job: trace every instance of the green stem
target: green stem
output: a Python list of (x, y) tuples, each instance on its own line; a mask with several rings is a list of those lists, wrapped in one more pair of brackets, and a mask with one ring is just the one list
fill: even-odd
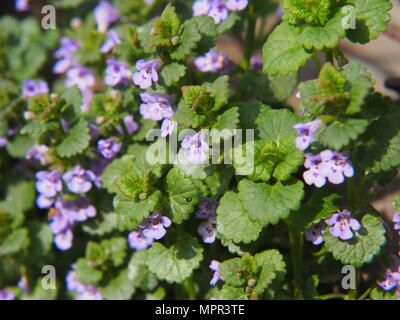
[(317, 51), (314, 51), (312, 57), (319, 71), (320, 69), (321, 71), (322, 66), (321, 62), (318, 56)]
[(371, 287), (367, 289), (358, 299), (358, 300), (362, 300), (366, 298), (370, 295), (370, 291), (371, 292), (373, 287)]
[(187, 299), (190, 300), (196, 300), (197, 296), (196, 295), (196, 288), (193, 276), (192, 274), (190, 277), (186, 279), (183, 283), (183, 286), (187, 294)]
[(303, 297), (302, 291), (303, 277), (302, 271), (303, 263), (303, 238), (302, 233), (296, 230), (291, 222), (287, 221), (288, 228), (290, 241), (291, 251), (291, 256), (294, 278), (295, 297), (302, 299)]
[(255, 6), (251, 4), (249, 7), (247, 15), (247, 26), (246, 39), (244, 51), (244, 55), (243, 60), (241, 64), (244, 69), (248, 70), (250, 65), (250, 61), (252, 54), (254, 46), (255, 33), (256, 25), (256, 20), (257, 16), (254, 7)]
[(331, 294), (322, 295), (318, 296), (318, 299), (322, 299), (323, 300), (336, 298), (347, 299), (347, 295), (338, 293), (338, 294), (333, 293)]

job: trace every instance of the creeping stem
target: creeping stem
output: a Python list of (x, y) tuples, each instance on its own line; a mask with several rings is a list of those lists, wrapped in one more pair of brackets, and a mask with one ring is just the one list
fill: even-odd
[(294, 278), (294, 285), (295, 291), (294, 293), (296, 298), (301, 299), (303, 298), (302, 290), (303, 276), (302, 272), (303, 262), (303, 237), (302, 233), (295, 229), (291, 221), (286, 221), (288, 228), (290, 241), (291, 251), (291, 256)]
[(256, 24), (257, 16), (253, 5), (252, 3), (249, 7), (247, 15), (247, 29), (245, 46), (244, 51), (244, 55), (242, 63), (242, 67), (247, 70), (249, 69), (251, 56), (253, 51), (255, 35)]

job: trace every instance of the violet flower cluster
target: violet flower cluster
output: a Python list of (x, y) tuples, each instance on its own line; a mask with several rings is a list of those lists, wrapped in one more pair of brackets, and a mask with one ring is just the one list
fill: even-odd
[(45, 94), (49, 93), (49, 89), (48, 85), (45, 81), (41, 80), (23, 80), (22, 98), (30, 98), (36, 96), (36, 95)]
[(122, 143), (118, 141), (115, 137), (111, 137), (107, 139), (102, 139), (98, 141), (97, 149), (105, 159), (110, 159), (114, 157), (118, 154), (122, 147)]
[(153, 244), (154, 240), (158, 240), (164, 237), (166, 233), (165, 228), (167, 228), (172, 224), (171, 220), (167, 217), (162, 215), (158, 211), (151, 216), (147, 218), (139, 225), (137, 229), (133, 230), (128, 236), (128, 243), (131, 248), (138, 250), (143, 250), (149, 247)]
[[(96, 211), (95, 207), (91, 205), (88, 198), (82, 195), (90, 190), (97, 177), (92, 171), (84, 169), (78, 165), (61, 175), (61, 170), (43, 171), (36, 172), (37, 183), (36, 181), (36, 188), (39, 194), (36, 201), (38, 207), (42, 209), (47, 209), (51, 208), (49, 212), (50, 228), (55, 235), (54, 242), (57, 248), (61, 250), (67, 250), (72, 247), (73, 235), (72, 229), (75, 223), (84, 221), (92, 217), (96, 216)], [(75, 200), (67, 200), (62, 193), (64, 189), (62, 180), (64, 181), (69, 192), (81, 195)]]
[(216, 209), (218, 205), (218, 202), (214, 200), (207, 197), (202, 197), (201, 201), (195, 214), (197, 218), (203, 219), (207, 220), (199, 225), (197, 229), (198, 234), (202, 237), (204, 243), (210, 244), (215, 242), (216, 236)]
[(96, 286), (94, 286), (86, 285), (76, 279), (76, 270), (75, 272), (74, 267), (73, 265), (73, 269), (68, 272), (66, 278), (67, 291), (74, 291), (78, 294), (75, 296), (75, 300), (103, 300), (103, 298), (101, 294), (98, 290)]
[(133, 82), (142, 89), (146, 89), (152, 86), (153, 82), (157, 83), (159, 78), (158, 75), (158, 70), (161, 65), (161, 60), (159, 59), (152, 60), (146, 61), (143, 59), (141, 59), (136, 62), (136, 67), (137, 71), (133, 75)]
[(198, 70), (205, 73), (210, 72), (218, 72), (222, 74), (225, 74), (230, 72), (233, 66), (233, 62), (230, 59), (227, 53), (223, 52), (219, 52), (214, 48), (213, 48), (203, 56), (198, 57), (193, 61)]
[(305, 236), (307, 240), (311, 242), (315, 245), (320, 245), (323, 241), (323, 235), (325, 231), (326, 225), (330, 226), (329, 231), (331, 235), (338, 238), (342, 240), (348, 240), (354, 238), (354, 232), (359, 230), (361, 227), (360, 223), (355, 219), (351, 217), (351, 212), (346, 209), (342, 210), (335, 213), (329, 218), (314, 225), (305, 231)]
[(174, 111), (172, 107), (173, 101), (172, 97), (164, 94), (158, 93), (150, 93), (147, 92), (139, 94), (143, 103), (140, 106), (140, 113), (144, 119), (149, 119), (157, 121), (163, 120), (161, 128), (161, 136), (165, 137), (168, 135), (172, 134), (173, 130), (177, 127), (177, 123), (170, 120), (174, 114)]
[(304, 181), (309, 185), (313, 184), (317, 187), (321, 187), (325, 184), (327, 179), (330, 183), (337, 184), (343, 183), (346, 177), (352, 177), (354, 174), (354, 170), (347, 155), (334, 151), (327, 149), (316, 155), (309, 153), (304, 154), (306, 159), (304, 165), (308, 170), (303, 173)]
[(110, 2), (102, 0), (95, 8), (94, 11), (94, 16), (97, 24), (97, 28), (99, 32), (106, 32), (111, 25), (119, 20), (120, 16), (120, 14), (118, 11)]
[(0, 301), (3, 300), (15, 300), (15, 295), (10, 291), (6, 289), (0, 289)]
[(245, 9), (248, 4), (248, 0), (225, 0), (227, 1), (221, 0), (196, 0), (193, 4), (192, 8), (194, 16), (208, 16), (214, 19), (214, 23), (218, 24), (225, 20), (228, 16), (230, 11), (240, 11)]

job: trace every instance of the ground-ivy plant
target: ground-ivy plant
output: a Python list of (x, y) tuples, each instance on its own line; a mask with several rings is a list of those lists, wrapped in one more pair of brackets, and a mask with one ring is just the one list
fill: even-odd
[[(378, 38), (389, 22), (392, 5), (389, 0), (194, 0), (89, 0), (48, 0), (56, 10), (56, 29), (42, 29), (42, 16), (34, 1), (16, 0), (14, 13), (0, 19), (0, 299), (331, 299), (396, 299), (400, 294), (400, 272), (395, 230), (400, 229), (400, 213), (390, 223), (370, 204), (376, 190), (393, 180), (400, 165), (400, 104), (374, 90), (374, 78), (360, 62), (347, 60), (339, 44), (342, 38), (361, 45)], [(307, 63), (318, 70), (318, 77), (299, 82)], [(296, 94), (299, 109), (287, 100)], [(393, 207), (400, 212), (400, 200), (398, 196)], [(238, 53), (234, 60), (227, 52)], [(343, 275), (343, 266), (352, 273)]]

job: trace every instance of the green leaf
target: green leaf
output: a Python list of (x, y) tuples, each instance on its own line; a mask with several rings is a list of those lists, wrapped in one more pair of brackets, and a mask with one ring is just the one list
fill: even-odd
[(393, 292), (384, 291), (382, 288), (377, 286), (378, 287), (373, 288), (370, 294), (370, 298), (373, 300), (399, 300), (399, 299), (395, 293)]
[(76, 267), (76, 279), (81, 282), (88, 285), (94, 285), (98, 283), (99, 283), (103, 276), (103, 272), (93, 267), (88, 260), (84, 258), (81, 258), (77, 260)]
[(392, 104), (384, 99), (373, 99), (371, 102), (376, 109), (376, 103), (378, 103), (381, 115), (368, 128), (362, 138), (363, 141), (368, 141), (368, 143), (357, 153), (357, 157), (363, 167), (375, 173), (396, 169), (400, 164), (400, 112), (398, 106)]
[(292, 72), (296, 72), (300, 67), (304, 66), (312, 54), (306, 51), (299, 40), (300, 29), (285, 22), (283, 22), (277, 26), (268, 38), (263, 48), (263, 71), (271, 76), (281, 75), (282, 76), (287, 75)]
[(342, 240), (333, 236), (328, 232), (324, 233), (325, 246), (332, 254), (335, 259), (340, 261), (345, 265), (350, 264), (356, 267), (360, 267), (366, 263), (370, 263), (375, 255), (379, 254), (381, 247), (386, 243), (385, 230), (379, 217), (366, 213), (362, 219), (361, 223), (361, 227), (358, 231), (354, 232), (354, 237), (349, 240)]
[(117, 227), (118, 215), (114, 212), (100, 212), (96, 218), (96, 219), (91, 220), (82, 225), (82, 229), (87, 233), (94, 236), (103, 236), (110, 233), (116, 229)]
[(27, 229), (23, 228), (24, 229), (19, 229), (13, 230), (11, 234), (6, 238), (4, 239), (0, 245), (0, 258), (1, 256), (10, 255), (19, 252), (28, 247), (28, 246), (30, 242)]
[[(33, 182), (23, 181), (16, 183), (8, 186), (7, 192), (7, 196), (5, 200), (5, 205), (10, 207), (13, 210), (10, 213), (14, 214), (18, 212), (22, 213), (27, 211), (34, 207), (36, 194), (35, 190), (35, 186)], [(20, 196), (23, 195), (23, 197)]]
[(217, 122), (213, 125), (212, 129), (217, 129), (215, 130), (221, 131), (224, 129), (228, 129), (233, 130), (237, 128), (239, 123), (239, 108), (237, 107), (232, 107), (217, 117)]
[(224, 285), (222, 289), (218, 292), (217, 296), (218, 300), (249, 300), (247, 295), (242, 288), (238, 288), (227, 285)]
[(273, 249), (264, 251), (255, 255), (255, 257), (258, 267), (261, 269), (260, 274), (255, 287), (254, 286), (254, 291), (259, 295), (263, 293), (267, 287), (271, 285), (273, 281), (277, 282), (283, 280), (286, 274), (286, 264), (283, 259), (283, 257), (278, 250)]
[(223, 20), (217, 27), (217, 33), (220, 34), (224, 33), (231, 29), (235, 24), (236, 22), (240, 20), (240, 17), (236, 14), (237, 13), (231, 12), (227, 18), (228, 19)]
[(37, 263), (35, 262), (41, 263), (41, 261), (46, 261), (49, 255), (49, 251), (51, 250), (53, 242), (53, 233), (49, 227), (48, 223), (42, 223), (35, 221), (29, 221), (29, 237), (31, 241), (29, 248), (29, 255), (32, 262)]
[(110, 300), (127, 300), (131, 299), (133, 292), (134, 294), (135, 288), (133, 285), (134, 281), (129, 278), (129, 274), (128, 270), (122, 270), (117, 276), (109, 281), (106, 285), (99, 288), (100, 293), (105, 299)]
[(250, 213), (242, 200), (243, 196), (240, 190), (238, 194), (228, 190), (220, 200), (217, 210), (217, 232), (222, 235), (224, 239), (231, 240), (236, 243), (249, 243), (257, 239), (262, 229), (262, 225), (256, 221), (251, 220)]
[(187, 56), (191, 54), (196, 47), (198, 42), (201, 40), (201, 36), (199, 32), (197, 23), (188, 19), (184, 24), (182, 33), (180, 36), (179, 43), (175, 50), (171, 54), (171, 58), (177, 60), (184, 60)]
[(148, 217), (151, 213), (156, 211), (162, 196), (162, 193), (158, 190), (156, 190), (147, 198), (143, 200), (134, 200), (127, 198), (121, 194), (117, 194), (114, 198), (113, 205), (118, 216), (118, 223), (119, 229), (124, 230), (131, 230), (137, 227), (141, 222), (142, 224), (143, 219)]
[(138, 251), (135, 251), (130, 260), (128, 266), (129, 273), (128, 276), (134, 282), (133, 286), (136, 288), (139, 288), (144, 291), (150, 291), (154, 290), (157, 286), (158, 281), (155, 275), (150, 272), (147, 263), (149, 254), (149, 250), (142, 250)]
[(166, 179), (166, 189), (169, 195), (170, 200), (169, 205), (174, 223), (179, 224), (188, 219), (191, 213), (193, 213), (196, 208), (199, 201), (199, 194), (198, 189), (191, 179), (186, 177), (183, 172), (176, 168), (172, 168), (168, 173)]
[(159, 279), (167, 281), (169, 283), (180, 283), (191, 275), (194, 270), (198, 268), (203, 257), (203, 249), (196, 239), (186, 235), (182, 235), (175, 244), (168, 248), (158, 242), (154, 243), (152, 247), (149, 250), (147, 263), (150, 271), (157, 275)]
[(239, 276), (240, 272), (240, 271), (245, 270), (246, 266), (246, 265), (242, 258), (234, 258), (232, 259), (226, 260), (221, 263), (220, 264), (218, 268), (219, 268), (222, 279), (225, 283), (231, 286), (238, 287), (239, 287), (243, 286), (246, 282), (246, 278)]
[(350, 99), (351, 99), (346, 109), (346, 114), (354, 114), (360, 112), (362, 106), (364, 102), (366, 97), (373, 91), (372, 88), (374, 81), (371, 74), (358, 62), (353, 61), (344, 67), (341, 72), (347, 79), (351, 83), (351, 88), (349, 89)]
[(120, 177), (131, 172), (132, 172), (133, 166), (135, 165), (134, 160), (134, 156), (130, 155), (125, 155), (119, 159), (115, 159), (112, 163), (108, 165), (102, 174), (101, 179), (104, 188), (110, 193), (116, 193), (118, 190), (116, 183), (116, 180)]
[[(303, 152), (295, 147), (294, 137), (285, 136), (280, 138), (280, 142), (279, 143), (269, 140), (259, 140), (247, 143), (234, 149), (233, 164), (236, 170), (237, 174), (247, 174), (249, 179), (256, 181), (269, 181), (271, 177), (281, 180), (287, 180), (291, 177), (291, 173), (296, 172), (298, 167), (303, 164), (304, 159)], [(246, 148), (250, 149), (254, 149), (254, 158), (248, 155), (247, 154), (243, 160), (241, 156), (245, 151)]]
[(290, 216), (290, 220), (298, 231), (303, 232), (306, 228), (311, 227), (312, 223), (317, 223), (321, 220), (331, 217), (339, 209), (338, 200), (342, 198), (342, 196), (329, 190), (324, 188), (325, 189), (316, 190), (311, 199), (298, 210), (291, 212)]
[(386, 0), (348, 0), (347, 3), (355, 7), (356, 23), (355, 29), (349, 29), (347, 32), (347, 37), (352, 41), (364, 44), (379, 37), (379, 33), (385, 31), (387, 27), (387, 23), (391, 20), (391, 16), (389, 12), (393, 6), (391, 2)]
[(7, 144), (7, 150), (10, 155), (11, 156), (15, 158), (21, 158), (25, 157), (26, 154), (29, 149), (33, 146), (34, 142), (35, 142), (33, 138), (29, 136), (17, 135), (11, 142)]
[(89, 145), (90, 137), (89, 128), (85, 120), (81, 120), (81, 121), (77, 123), (74, 127), (72, 127), (67, 136), (56, 148), (57, 153), (62, 157), (68, 158), (76, 155), (83, 152)]
[(298, 0), (284, 0), (282, 7), (283, 11), (283, 19), (287, 21), (292, 24), (298, 24), (309, 23), (323, 25), (328, 21), (331, 13), (331, 0), (310, 0), (306, 1)]
[(280, 219), (285, 219), (288, 217), (291, 210), (296, 210), (300, 207), (300, 203), (304, 195), (303, 184), (300, 180), (292, 179), (284, 183), (278, 182), (274, 185), (270, 185), (262, 183), (255, 183), (248, 180), (242, 180), (239, 184), (238, 188), (243, 196), (242, 199), (244, 206), (248, 208), (250, 219), (258, 222), (264, 226), (268, 224), (277, 224)]
[(256, 120), (257, 127), (260, 139), (276, 141), (274, 142), (279, 143), (281, 137), (288, 136), (297, 135), (297, 131), (292, 127), (297, 123), (301, 122), (301, 118), (288, 109), (282, 109), (278, 110), (267, 110), (264, 112), (260, 113)]
[(201, 33), (208, 36), (215, 37), (217, 34), (217, 28), (214, 22), (213, 18), (212, 18), (208, 16), (196, 16), (191, 18), (191, 20), (195, 21), (197, 23), (198, 29)]
[(216, 79), (213, 83), (209, 83), (207, 82), (203, 84), (207, 91), (211, 92), (212, 96), (214, 97), (215, 103), (213, 109), (214, 110), (218, 110), (224, 105), (227, 103), (230, 96), (229, 76), (225, 75)]
[(361, 134), (365, 131), (369, 123), (367, 120), (361, 119), (346, 119), (342, 121), (335, 121), (328, 126), (322, 129), (319, 134), (318, 139), (324, 146), (334, 149), (339, 150), (343, 147), (348, 145), (351, 140), (355, 140)]
[(322, 50), (326, 48), (336, 48), (338, 44), (340, 39), (345, 37), (346, 33), (345, 29), (343, 28), (342, 23), (344, 16), (340, 11), (335, 16), (335, 17), (329, 20), (326, 25), (322, 26), (316, 25), (306, 25), (302, 30), (299, 36), (299, 41), (306, 49), (311, 50), (311, 49)]
[(170, 86), (173, 84), (177, 83), (185, 74), (187, 69), (184, 65), (174, 62), (164, 66), (161, 70), (161, 75), (163, 79), (166, 86)]

